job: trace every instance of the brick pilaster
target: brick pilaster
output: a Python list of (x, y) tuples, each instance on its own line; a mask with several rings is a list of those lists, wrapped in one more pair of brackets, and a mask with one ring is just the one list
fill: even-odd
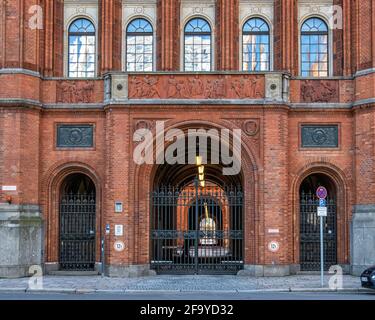
[(114, 71), (112, 70), (121, 71), (122, 34), (121, 30), (122, 20), (122, 4), (121, 0), (100, 0), (99, 7), (99, 11), (100, 27), (98, 31), (99, 33), (99, 57), (98, 61), (100, 69), (100, 73), (104, 73), (108, 71)]
[(288, 71), (295, 75), (298, 73), (298, 29), (297, 12), (298, 4), (297, 0), (275, 0), (275, 8), (274, 12), (275, 18), (275, 34), (274, 57), (274, 69), (278, 71), (283, 70)]
[(217, 70), (223, 70), (233, 71), (239, 69), (239, 0), (218, 0), (217, 3), (216, 15), (217, 31)]
[(42, 56), (44, 60), (43, 67), (43, 72), (45, 76), (63, 76), (63, 59), (64, 51), (63, 53), (64, 35), (64, 9), (63, 0), (46, 0), (44, 4), (44, 9), (45, 21), (43, 38), (44, 48)]
[(180, 19), (180, 0), (159, 0), (158, 3), (157, 13), (158, 17), (157, 40), (157, 70), (164, 71), (175, 71), (179, 70), (180, 61), (179, 63), (180, 37), (180, 25), (179, 27)]

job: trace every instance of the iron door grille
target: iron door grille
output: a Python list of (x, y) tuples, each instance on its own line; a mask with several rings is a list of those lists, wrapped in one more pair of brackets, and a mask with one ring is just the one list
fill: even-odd
[[(300, 200), (300, 259), (301, 271), (316, 271), (320, 270), (320, 218), (317, 214), (317, 208), (319, 205), (319, 201), (314, 193), (306, 193), (302, 192)], [(334, 198), (327, 197), (327, 217), (323, 217), (324, 243), (324, 269), (327, 270), (333, 265), (337, 265), (337, 249), (336, 202)]]
[(96, 203), (95, 194), (76, 194), (71, 193), (62, 195), (60, 206), (60, 269), (65, 270), (94, 270), (95, 264), (95, 247)]
[(152, 254), (151, 267), (159, 273), (198, 274), (236, 274), (243, 266), (243, 194), (239, 188), (227, 188), (223, 189), (213, 188), (205, 188), (201, 189), (189, 188), (183, 190), (172, 187), (162, 187), (152, 193), (151, 198), (152, 209), (151, 216), (151, 250)]

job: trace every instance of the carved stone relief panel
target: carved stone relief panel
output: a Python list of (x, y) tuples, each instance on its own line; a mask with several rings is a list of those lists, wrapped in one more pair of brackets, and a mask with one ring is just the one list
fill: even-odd
[(59, 81), (57, 84), (56, 93), (56, 97), (57, 103), (91, 103), (95, 101), (93, 101), (95, 88), (95, 82), (87, 80), (88, 81), (82, 80), (67, 80), (65, 81)]
[(132, 99), (264, 99), (264, 76), (260, 75), (243, 75), (239, 76), (229, 75), (220, 75), (218, 78), (217, 75), (172, 75), (168, 76), (148, 75), (145, 76), (129, 75), (129, 98)]
[(326, 103), (339, 102), (339, 85), (338, 81), (322, 80), (305, 80), (301, 82), (301, 90), (300, 88), (301, 96), (301, 102), (310, 103)]

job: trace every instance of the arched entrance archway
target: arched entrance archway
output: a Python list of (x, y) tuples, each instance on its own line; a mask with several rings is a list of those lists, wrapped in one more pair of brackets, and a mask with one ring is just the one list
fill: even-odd
[(337, 265), (337, 188), (331, 178), (324, 174), (320, 173), (315, 173), (306, 177), (302, 182), (299, 189), (300, 201), (300, 215), (299, 219), (300, 223), (300, 261), (301, 271), (316, 271), (320, 269), (320, 219), (317, 214), (317, 208), (319, 205), (319, 200), (316, 195), (316, 191), (320, 186), (324, 186), (328, 190), (327, 202), (328, 216), (323, 218), (324, 246), (324, 267), (326, 271), (333, 265)]
[(94, 183), (87, 175), (80, 173), (74, 173), (67, 176), (62, 183), (60, 188), (59, 209), (59, 265), (61, 270), (94, 270), (95, 266), (96, 219), (96, 191)]
[[(215, 273), (230, 274), (235, 274), (244, 267), (244, 226), (242, 177), (241, 173), (234, 175), (223, 175), (224, 164), (220, 163), (213, 163), (208, 156), (204, 164), (163, 164), (158, 167), (154, 176), (153, 190), (151, 194), (151, 268), (160, 273), (180, 273), (211, 274)], [(189, 163), (188, 158), (188, 152), (196, 152), (195, 156), (199, 154), (199, 150), (187, 150), (185, 163)], [(208, 155), (212, 154), (209, 142), (208, 147)]]

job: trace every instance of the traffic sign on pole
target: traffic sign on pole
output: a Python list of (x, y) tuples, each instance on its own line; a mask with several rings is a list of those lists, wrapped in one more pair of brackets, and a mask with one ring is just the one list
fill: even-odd
[(328, 190), (324, 187), (321, 186), (317, 189), (316, 194), (319, 199), (326, 199), (328, 194), (327, 191)]
[(320, 224), (320, 254), (321, 274), (321, 286), (324, 287), (324, 232), (323, 217), (327, 217), (327, 213), (326, 200), (328, 193), (326, 188), (322, 186), (321, 186), (317, 188), (316, 194), (319, 199), (319, 206), (317, 209), (317, 215), (319, 216)]
[(326, 207), (326, 202), (327, 204), (326, 200), (327, 199), (319, 199), (319, 207)]
[(317, 210), (317, 215), (320, 217), (327, 217), (327, 207), (318, 207)]

